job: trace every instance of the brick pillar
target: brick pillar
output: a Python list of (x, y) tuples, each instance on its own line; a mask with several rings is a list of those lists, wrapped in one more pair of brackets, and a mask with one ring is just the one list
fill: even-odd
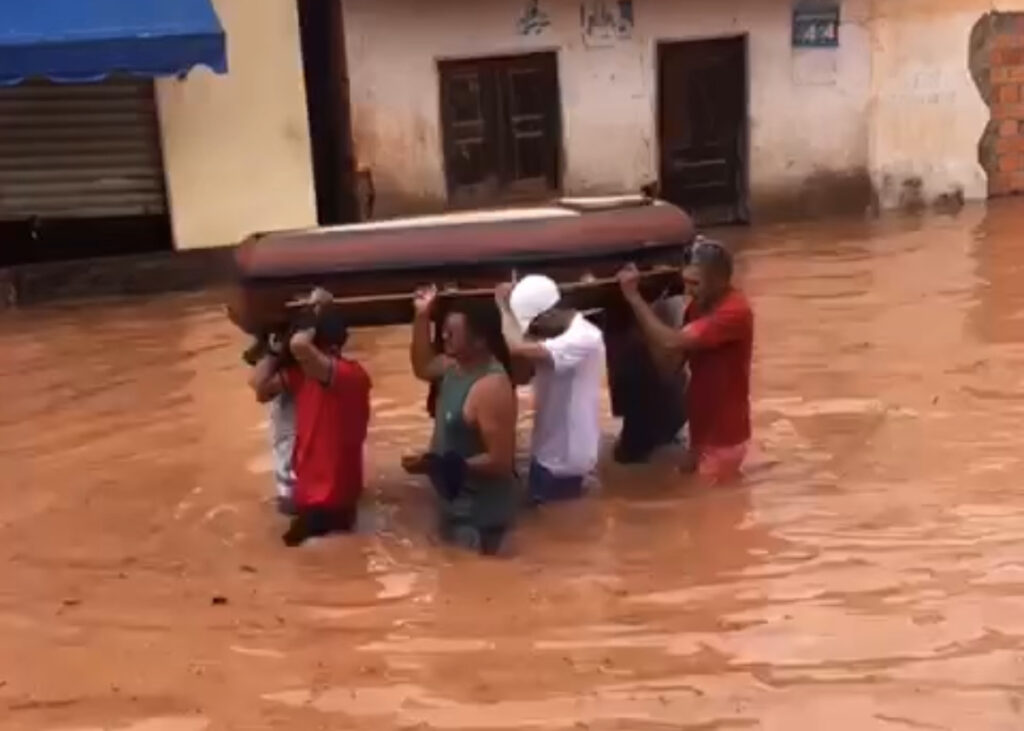
[(1024, 192), (1024, 25), (1018, 22), (992, 36), (990, 55), (989, 79), (991, 86), (990, 103), (994, 135), (990, 153), (984, 156), (983, 162), (987, 170), (989, 182), (989, 196), (998, 196)]

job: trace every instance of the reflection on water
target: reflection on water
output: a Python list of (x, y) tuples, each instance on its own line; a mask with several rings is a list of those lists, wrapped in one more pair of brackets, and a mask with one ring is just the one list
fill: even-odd
[(1017, 231), (1024, 207), (1010, 204), (988, 211), (969, 209), (956, 218), (789, 226), (727, 233), (742, 244), (741, 278), (756, 307), (755, 451), (745, 487), (702, 492), (659, 466), (605, 468), (598, 497), (524, 517), (507, 560), (485, 562), (436, 544), (428, 491), (398, 470), (398, 455), (422, 445), (429, 434), (420, 389), (408, 375), (404, 329), (362, 332), (355, 345), (375, 379), (369, 494), (360, 534), (288, 551), (278, 545), (263, 412), (245, 391), (238, 338), (208, 296), (30, 311), (0, 318), (0, 467), (4, 488), (0, 508), (0, 709), (3, 729), (116, 729), (120, 730), (308, 728), (567, 729), (1024, 729), (1024, 505), (1018, 444), (1024, 399), (1024, 251)]

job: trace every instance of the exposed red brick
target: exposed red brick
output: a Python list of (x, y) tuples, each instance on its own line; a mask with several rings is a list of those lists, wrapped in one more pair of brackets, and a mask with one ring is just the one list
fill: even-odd
[(991, 67), (998, 67), (1004, 65), (1004, 55), (1008, 49), (1004, 49), (999, 47), (992, 47), (989, 52), (989, 60)]
[(1011, 48), (1024, 46), (1024, 33), (1020, 32), (1015, 33), (1011, 32), (1001, 33), (993, 39), (993, 45), (1003, 48)]
[(995, 151), (998, 154), (1013, 153), (1019, 153), (1024, 154), (1024, 137), (1020, 136), (999, 137), (995, 142)]
[(1004, 84), (996, 87), (996, 99), (999, 103), (1010, 104), (1014, 104), (1020, 101), (1019, 88), (1019, 84)]
[(998, 84), (1013, 82), (1024, 82), (1024, 65), (1015, 65), (1013, 66), (1002, 66), (991, 70), (990, 78), (993, 84)]
[[(1016, 137), (1020, 131), (1020, 124), (1015, 120), (1003, 120), (999, 126), (999, 133), (1001, 137)], [(995, 118), (994, 110), (993, 108), (993, 118)]]
[(1000, 54), (1001, 62), (999, 65), (1011, 66), (1024, 65), (1024, 48), (1020, 47), (1016, 47), (1014, 48), (1002, 49)]
[(1009, 175), (1009, 186), (1011, 194), (1024, 191), (1024, 172), (1016, 172)]
[(1021, 170), (1020, 155), (1013, 153), (1009, 153), (1007, 154), (1003, 154), (998, 157), (998, 171), (1006, 173), (1014, 173)]
[(1012, 104), (994, 103), (991, 108), (992, 118), (998, 120), (1019, 120), (1024, 119), (1024, 104), (1020, 103)]

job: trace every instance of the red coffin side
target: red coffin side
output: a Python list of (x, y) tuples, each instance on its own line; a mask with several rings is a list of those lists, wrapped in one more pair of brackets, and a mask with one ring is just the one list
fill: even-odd
[[(678, 264), (681, 247), (694, 239), (693, 221), (679, 208), (661, 202), (653, 204), (568, 214), (552, 208), (550, 214), (502, 212), (497, 219), (472, 220), (457, 215), (393, 221), (385, 223), (270, 233), (252, 236), (236, 250), (238, 287), (229, 306), (238, 325), (250, 331), (281, 322), (287, 301), (314, 284), (326, 286), (338, 296), (404, 295), (423, 282), (431, 270), (462, 287), (487, 287), (508, 279), (511, 271), (541, 271), (564, 283), (574, 281), (587, 273), (605, 277), (626, 261), (638, 259), (650, 264)], [(405, 321), (410, 314), (407, 304), (380, 306), (369, 303), (351, 307), (348, 314), (354, 324), (386, 324)], [(608, 289), (587, 294), (587, 303), (599, 302), (610, 294)]]

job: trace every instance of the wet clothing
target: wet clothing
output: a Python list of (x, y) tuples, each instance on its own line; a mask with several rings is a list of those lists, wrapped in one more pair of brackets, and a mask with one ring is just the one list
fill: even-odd
[(274, 476), (277, 497), (282, 500), (292, 500), (296, 478), (292, 463), (295, 443), (295, 407), (293, 395), (285, 390), (269, 403), (269, 416)]
[(713, 485), (720, 485), (735, 481), (741, 476), (741, 468), (748, 452), (748, 442), (737, 445), (724, 447), (706, 447), (696, 450), (695, 454), (698, 475), (705, 481)]
[(537, 461), (533, 460), (530, 465), (528, 480), (528, 494), (529, 502), (535, 505), (551, 502), (574, 499), (582, 496), (584, 492), (584, 476), (580, 475), (559, 476), (553, 473)]
[(297, 512), (294, 516), (287, 531), (282, 535), (282, 540), (287, 547), (294, 547), (302, 545), (307, 539), (320, 537), (339, 532), (351, 532), (355, 529), (358, 507), (356, 503), (342, 508), (310, 508)]
[(747, 300), (740, 292), (732, 290), (709, 313), (701, 313), (696, 303), (690, 303), (685, 313), (684, 328), (697, 342), (697, 347), (689, 353), (690, 382), (687, 397), (690, 426), (691, 447), (697, 455), (712, 448), (735, 447), (748, 443), (751, 436), (750, 403), (750, 376), (753, 342), (754, 317)]
[[(637, 463), (646, 461), (657, 448), (674, 442), (688, 420), (685, 406), (687, 375), (682, 366), (669, 369), (658, 366), (646, 341), (630, 312), (618, 316), (610, 322), (607, 334), (609, 383), (614, 416), (622, 417), (622, 428), (614, 453), (615, 460), (622, 463)], [(680, 297), (673, 297), (653, 304), (655, 311), (664, 323), (676, 328), (682, 327), (683, 305)]]
[(621, 405), (622, 429), (615, 450), (615, 460), (624, 463), (645, 462), (657, 448), (672, 443), (687, 422), (686, 401), (686, 376), (685, 368), (674, 374), (667, 374), (661, 371), (655, 363), (648, 346), (638, 331), (616, 353), (621, 361), (613, 371), (612, 389)]
[[(434, 457), (430, 477), (438, 493), (442, 537), (481, 551), (485, 548), (483, 535), (502, 535), (512, 520), (517, 507), (515, 476), (483, 477), (471, 474), (463, 469), (460, 476), (454, 465), (482, 453), (484, 445), (478, 429), (465, 421), (465, 403), (472, 388), (480, 379), (493, 374), (506, 374), (503, 367), (496, 359), (471, 372), (464, 373), (454, 366), (447, 369), (440, 382), (436, 405), (434, 432), (431, 443), (431, 453)], [(464, 540), (470, 534), (476, 536), (475, 543)]]
[(432, 485), (440, 498), (450, 501), (456, 499), (464, 491), (467, 471), (466, 459), (454, 452), (450, 451), (440, 455), (432, 453), (425, 455), (426, 473), (430, 478)]
[(370, 415), (370, 378), (357, 362), (335, 357), (330, 383), (324, 384), (310, 378), (297, 366), (288, 367), (283, 373), (287, 390), (294, 396), (296, 433), (294, 459), (296, 478), (294, 500), (297, 510), (322, 509), (343, 511), (357, 504), (363, 489), (363, 452)]
[(532, 458), (549, 472), (555, 476), (581, 478), (594, 470), (597, 463), (600, 443), (600, 420), (605, 347), (601, 330), (578, 313), (563, 334), (540, 342), (549, 355), (553, 365), (541, 365), (536, 368), (533, 381), (535, 415), (532, 440)]
[(440, 535), (445, 542), (487, 556), (493, 556), (498, 554), (508, 530), (507, 526), (496, 526), (482, 527), (459, 521), (442, 520), (439, 529)]

